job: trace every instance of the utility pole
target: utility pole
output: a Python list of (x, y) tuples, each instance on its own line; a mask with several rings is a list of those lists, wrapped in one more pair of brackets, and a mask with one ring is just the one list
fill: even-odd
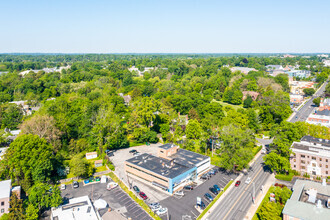
[(169, 220), (168, 208), (166, 214), (167, 212), (167, 220)]
[(214, 138), (212, 137), (211, 136), (212, 140), (211, 138), (212, 142), (212, 158), (213, 156), (213, 150), (214, 142)]

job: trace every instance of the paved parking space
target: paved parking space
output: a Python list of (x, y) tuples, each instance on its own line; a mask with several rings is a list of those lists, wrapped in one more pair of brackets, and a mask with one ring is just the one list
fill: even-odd
[[(190, 191), (184, 191), (185, 195), (181, 198), (179, 197), (173, 196), (159, 202), (163, 207), (167, 207), (169, 211), (169, 216), (171, 220), (178, 219), (182, 219), (182, 215), (189, 215), (192, 219), (196, 219), (200, 213), (196, 210), (194, 206), (195, 206), (197, 201), (197, 197), (201, 197), (206, 206), (210, 203), (204, 198), (204, 194), (208, 192), (210, 194), (215, 197), (209, 190), (210, 187), (216, 184), (221, 188), (224, 188), (231, 179), (235, 179), (237, 175), (235, 174), (229, 174), (222, 172), (218, 172), (217, 174), (208, 180), (204, 181), (202, 184), (197, 186), (194, 190)], [(164, 216), (161, 216), (164, 220), (168, 218), (165, 214)]]
[[(131, 220), (151, 220), (152, 218), (133, 200), (119, 187), (116, 188), (110, 191), (106, 190), (106, 183), (97, 183), (85, 186), (80, 183), (80, 187), (76, 189), (72, 189), (72, 187), (68, 185), (67, 189), (62, 191), (62, 197), (65, 199), (63, 200), (88, 195), (92, 202), (98, 199), (104, 199), (108, 203), (111, 208), (116, 210), (124, 215), (124, 216), (133, 218)], [(101, 215), (107, 210), (100, 210)]]

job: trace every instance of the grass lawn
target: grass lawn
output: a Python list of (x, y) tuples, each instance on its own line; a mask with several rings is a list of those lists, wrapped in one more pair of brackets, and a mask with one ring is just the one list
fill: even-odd
[(236, 110), (236, 111), (241, 108), (243, 108), (243, 107), (242, 103), (241, 105), (234, 105), (221, 101), (212, 100), (212, 101), (220, 103), (223, 107), (228, 106), (229, 106)]
[(104, 166), (98, 167), (95, 168), (95, 172), (100, 172), (108, 170), (107, 169), (105, 165)]

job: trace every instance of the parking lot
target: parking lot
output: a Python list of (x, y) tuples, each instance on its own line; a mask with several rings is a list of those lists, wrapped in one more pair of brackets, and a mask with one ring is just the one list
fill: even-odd
[[(196, 219), (200, 213), (196, 210), (194, 206), (196, 205), (197, 201), (197, 197), (201, 197), (206, 206), (211, 203), (203, 197), (205, 193), (209, 193), (214, 199), (215, 195), (210, 192), (209, 188), (216, 184), (222, 189), (226, 186), (231, 179), (234, 179), (238, 176), (235, 174), (228, 174), (224, 172), (219, 172), (208, 180), (206, 180), (191, 191), (187, 190), (184, 190), (184, 196), (180, 198), (181, 197), (175, 196), (169, 197), (159, 202), (163, 207), (167, 207), (169, 212), (169, 218), (173, 220), (180, 219), (185, 215), (189, 215), (192, 219)], [(161, 216), (164, 220), (168, 218), (165, 214), (164, 216)]]
[[(68, 185), (66, 189), (62, 191), (62, 196), (65, 200), (77, 197), (84, 196), (88, 195), (92, 202), (100, 198), (104, 200), (108, 203), (109, 207), (116, 210), (122, 214), (126, 217), (130, 217), (134, 220), (147, 220), (152, 219), (143, 209), (122, 190), (119, 186), (109, 192), (106, 188), (106, 183), (97, 183), (84, 186), (81, 182), (79, 188), (73, 189), (71, 185)], [(104, 210), (100, 210), (100, 215), (104, 214), (108, 210), (106, 209)], [(109, 178), (108, 182), (112, 179)]]

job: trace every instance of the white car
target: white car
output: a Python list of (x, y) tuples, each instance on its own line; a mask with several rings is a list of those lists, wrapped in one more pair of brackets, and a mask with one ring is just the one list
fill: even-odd
[(163, 208), (159, 209), (157, 212), (156, 210), (156, 214), (160, 216), (161, 215), (165, 214), (167, 212), (167, 208)]
[(109, 191), (117, 187), (119, 185), (115, 182), (111, 182), (107, 184), (107, 190), (109, 190)]
[(65, 184), (61, 184), (61, 188), (60, 186), (61, 190), (65, 190), (66, 189), (66, 185)]
[(249, 177), (248, 177), (245, 182), (247, 184), (249, 184), (251, 182), (251, 178)]
[(151, 210), (154, 212), (159, 210), (162, 209), (162, 206), (158, 205), (154, 205), (156, 206), (151, 206)]
[(184, 196), (184, 192), (182, 191), (178, 191), (173, 194), (180, 196)]

